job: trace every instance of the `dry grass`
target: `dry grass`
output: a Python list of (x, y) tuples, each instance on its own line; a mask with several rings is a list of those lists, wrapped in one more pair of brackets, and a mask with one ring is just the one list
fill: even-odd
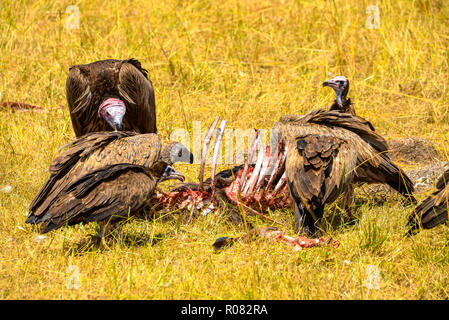
[[(350, 95), (359, 114), (371, 121), (379, 132), (387, 138), (419, 136), (434, 142), (442, 158), (447, 158), (449, 56), (449, 2), (442, 0), (359, 1), (353, 0), (318, 1), (254, 1), (250, 0), (214, 1), (118, 1), (113, 2), (87, 1), (3, 1), (0, 6), (0, 101), (22, 101), (49, 109), (64, 104), (63, 109), (41, 114), (31, 114), (0, 110), (0, 188), (10, 184), (12, 192), (0, 192), (0, 299), (205, 299), (449, 299), (449, 228), (443, 226), (408, 239), (403, 238), (406, 218), (411, 209), (402, 207), (394, 198), (380, 206), (367, 197), (358, 211), (359, 223), (329, 231), (342, 244), (338, 249), (320, 248), (295, 253), (287, 248), (263, 242), (239, 244), (220, 254), (213, 254), (211, 244), (218, 236), (240, 234), (242, 229), (229, 224), (222, 216), (197, 217), (187, 226), (183, 215), (154, 220), (134, 220), (125, 227), (126, 239), (117, 240), (109, 251), (92, 250), (80, 255), (74, 248), (96, 225), (79, 226), (55, 231), (39, 242), (36, 232), (24, 224), (26, 207), (48, 177), (47, 169), (58, 148), (74, 138), (65, 100), (65, 79), (70, 65), (108, 58), (138, 58), (148, 70), (156, 91), (158, 128), (165, 142), (176, 127), (192, 131), (193, 121), (202, 121), (203, 130), (217, 114), (226, 119), (231, 128), (269, 128), (283, 114), (300, 113), (329, 104), (334, 92), (321, 88), (321, 82), (331, 75), (344, 74), (351, 80)], [(72, 4), (80, 7), (80, 30), (66, 31), (66, 7)], [(380, 29), (365, 28), (366, 7), (374, 2), (380, 9)], [(380, 273), (380, 288), (369, 290), (365, 285), (368, 265), (378, 266)], [(67, 289), (66, 280), (70, 277), (69, 264), (79, 268), (80, 289)], [(198, 166), (179, 166), (191, 181), (196, 181)], [(274, 212), (276, 219), (292, 225), (293, 218), (289, 212)], [(266, 223), (252, 218), (254, 224)]]

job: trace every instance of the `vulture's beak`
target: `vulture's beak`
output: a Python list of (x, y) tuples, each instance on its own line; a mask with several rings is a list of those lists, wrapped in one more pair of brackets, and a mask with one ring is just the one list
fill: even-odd
[(339, 106), (340, 105), (341, 107), (342, 103), (342, 90), (339, 85), (338, 80), (332, 79), (324, 82), (323, 83), (323, 87), (327, 87), (326, 86), (333, 88), (336, 94), (336, 100)]
[(115, 131), (121, 131), (123, 126), (122, 125), (122, 124), (124, 113), (119, 112), (112, 114), (112, 127), (113, 127)]
[(114, 118), (114, 122), (113, 129), (116, 131), (120, 131), (122, 130), (122, 126), (121, 119), (120, 119), (115, 120)]
[(159, 180), (159, 182), (160, 182), (172, 179), (176, 179), (181, 181), (182, 183), (185, 179), (185, 177), (180, 172), (176, 171), (173, 167), (169, 166), (167, 166)]
[(329, 86), (330, 87), (334, 89), (337, 89), (338, 88), (338, 84), (333, 80), (328, 80), (324, 82), (323, 83), (323, 87)]
[(99, 115), (104, 118), (109, 125), (116, 131), (121, 131), (123, 127), (123, 118), (126, 112), (126, 106), (122, 100), (113, 98), (109, 98), (103, 102), (100, 106), (99, 111)]

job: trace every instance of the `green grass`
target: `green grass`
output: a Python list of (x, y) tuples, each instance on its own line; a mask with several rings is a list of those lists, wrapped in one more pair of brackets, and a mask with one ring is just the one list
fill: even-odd
[[(394, 196), (381, 206), (368, 197), (356, 211), (359, 223), (330, 229), (328, 233), (342, 244), (336, 249), (324, 247), (295, 252), (284, 246), (262, 241), (237, 245), (219, 254), (214, 253), (211, 244), (220, 236), (242, 234), (243, 228), (231, 224), (221, 215), (197, 216), (187, 225), (187, 216), (176, 215), (154, 220), (134, 219), (124, 227), (124, 238), (113, 242), (109, 251), (81, 251), (76, 249), (89, 233), (95, 232), (95, 224), (65, 228), (50, 233), (41, 241), (37, 240), (38, 233), (24, 223), (26, 207), (48, 178), (48, 167), (60, 147), (74, 138), (65, 97), (65, 79), (70, 65), (110, 58), (138, 58), (149, 72), (155, 88), (159, 134), (167, 143), (173, 129), (193, 130), (193, 121), (201, 121), (204, 131), (217, 114), (227, 120), (229, 128), (269, 128), (282, 114), (300, 113), (330, 104), (334, 93), (320, 84), (331, 75), (343, 74), (351, 80), (350, 96), (358, 113), (372, 122), (378, 132), (387, 138), (418, 136), (433, 142), (443, 159), (447, 159), (449, 119), (448, 107), (449, 51), (449, 3), (443, 0), (361, 1), (352, 0), (318, 1), (237, 1), (135, 1), (131, 4), (120, 0), (114, 2), (86, 1), (5, 1), (0, 3), (0, 101), (20, 101), (44, 107), (49, 113), (33, 114), (0, 110), (0, 189), (10, 184), (12, 192), (0, 192), (0, 299), (374, 299), (449, 299), (449, 228), (445, 226), (421, 233), (411, 239), (404, 238), (405, 224), (411, 208), (404, 208)], [(80, 30), (65, 30), (66, 7), (73, 4), (80, 8)], [(365, 29), (366, 7), (374, 3), (380, 8), (380, 29)], [(380, 290), (365, 287), (368, 265), (378, 266), (380, 273)], [(70, 265), (79, 268), (80, 289), (67, 289), (66, 282), (71, 275)], [(197, 181), (198, 165), (176, 165), (192, 181)], [(288, 212), (273, 212), (275, 220), (293, 225), (293, 216)], [(254, 225), (268, 225), (262, 220), (249, 217)], [(417, 194), (420, 201), (429, 193)], [(51, 110), (61, 104), (65, 108)]]

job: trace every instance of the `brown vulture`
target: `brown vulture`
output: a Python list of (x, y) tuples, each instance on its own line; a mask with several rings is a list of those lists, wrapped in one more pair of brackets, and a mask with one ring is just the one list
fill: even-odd
[(72, 225), (82, 222), (99, 221), (101, 228), (99, 236), (103, 238), (106, 224), (111, 225), (125, 215), (135, 213), (147, 203), (157, 183), (170, 178), (183, 178), (170, 165), (176, 162), (193, 162), (193, 156), (187, 148), (178, 142), (168, 144), (163, 149), (159, 137), (155, 134), (140, 134), (122, 131), (124, 132), (104, 132), (92, 133), (79, 138), (68, 145), (67, 149), (54, 159), (50, 166), (50, 177), (29, 206), (26, 223), (36, 224), (43, 223), (42, 232), (47, 232), (67, 224)]
[(313, 233), (317, 230), (315, 223), (322, 217), (324, 205), (333, 202), (340, 194), (344, 193), (344, 206), (348, 206), (352, 201), (353, 188), (352, 184), (357, 182), (372, 183), (385, 183), (400, 193), (410, 201), (416, 202), (412, 194), (414, 190), (413, 182), (397, 166), (389, 157), (387, 153), (388, 149), (386, 140), (376, 133), (370, 122), (355, 115), (355, 111), (346, 97), (348, 92), (349, 82), (345, 77), (337, 77), (322, 84), (334, 87), (337, 97), (329, 112), (322, 109), (314, 110), (303, 116), (295, 115), (285, 115), (273, 126), (278, 133), (279, 138), (287, 143), (288, 149), (286, 161), (286, 172), (290, 193), (295, 206), (295, 220), (296, 228), (300, 229), (302, 223), (302, 231)]
[(148, 71), (143, 69), (140, 62), (135, 59), (119, 60), (109, 59), (81, 65), (75, 65), (70, 68), (66, 83), (66, 93), (73, 127), (77, 137), (93, 132), (117, 130), (132, 131), (140, 133), (157, 133), (156, 124), (155, 98), (152, 83), (148, 78)]
[(426, 229), (430, 229), (447, 222), (448, 220), (448, 211), (449, 189), (448, 183), (449, 175), (449, 170), (446, 170), (438, 180), (436, 184), (437, 189), (432, 195), (428, 197), (420, 203), (409, 217), (409, 226), (411, 227), (407, 234), (411, 235), (416, 234), (421, 228)]

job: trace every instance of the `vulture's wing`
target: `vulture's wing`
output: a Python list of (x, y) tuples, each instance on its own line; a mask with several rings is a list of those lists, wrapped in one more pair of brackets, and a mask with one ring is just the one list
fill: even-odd
[(127, 108), (126, 114), (124, 118), (124, 125), (126, 125), (134, 131), (144, 133), (157, 133), (156, 124), (155, 97), (152, 82), (148, 78), (146, 70), (142, 68), (140, 62), (134, 59), (124, 60), (120, 69), (119, 76), (119, 81), (118, 88), (119, 94), (126, 104)]
[(446, 170), (438, 180), (436, 184), (436, 186), (437, 190), (441, 190), (445, 188), (449, 183), (449, 170)]
[(85, 117), (89, 117), (89, 119), (85, 119), (84, 123), (91, 123), (96, 121), (97, 113), (97, 109), (91, 109), (95, 107), (91, 104), (92, 94), (88, 78), (78, 66), (74, 66), (69, 69), (69, 73), (66, 82), (66, 94), (72, 123), (76, 136), (80, 136), (83, 132), (82, 125), (80, 122), (80, 118), (81, 112)]
[(357, 168), (357, 177), (355, 181), (373, 183), (385, 183), (406, 197), (410, 197), (410, 200), (414, 202), (416, 201), (412, 194), (414, 191), (414, 184), (406, 174), (387, 156), (383, 154), (379, 154), (375, 155), (371, 155), (369, 159), (365, 156), (359, 156), (359, 164)]
[[(357, 164), (353, 169), (357, 174), (355, 181), (375, 183), (386, 183), (402, 194), (407, 197), (412, 193), (414, 189), (412, 181), (405, 175), (389, 157), (386, 153), (387, 149), (386, 141), (372, 129), (371, 124), (362, 118), (338, 111), (325, 112), (312, 112), (305, 116), (296, 118), (291, 117), (280, 125), (281, 135), (289, 140), (296, 137), (305, 136), (309, 134), (315, 134), (323, 136), (333, 136), (347, 141), (349, 145), (357, 151)], [(414, 201), (413, 196), (410, 200)]]
[(307, 123), (311, 119), (315, 117), (319, 114), (326, 112), (324, 109), (315, 109), (304, 115), (290, 114), (281, 116), (279, 120), (279, 121), (274, 124), (273, 129), (281, 130), (282, 127), (286, 125), (299, 125)]
[(353, 175), (349, 170), (356, 166), (357, 157), (354, 149), (348, 147), (346, 141), (335, 137), (311, 134), (303, 137), (298, 137), (294, 145), (290, 147), (287, 155), (286, 166), (287, 181), (295, 198), (300, 198), (302, 202), (308, 210), (313, 212), (316, 209), (314, 205), (319, 206), (334, 201), (343, 189), (343, 183), (350, 183)]
[(304, 136), (304, 131), (300, 127), (308, 126), (308, 121), (315, 116), (320, 113), (325, 112), (325, 109), (315, 109), (304, 115), (290, 114), (281, 116), (279, 120), (273, 125), (273, 133), (274, 137), (278, 137), (279, 140), (282, 140), (292, 142), (299, 136)]
[[(415, 201), (414, 197), (411, 195), (414, 191), (414, 184), (406, 174), (391, 160), (386, 152), (382, 151), (384, 148), (382, 141), (373, 136), (376, 139), (371, 139), (367, 136), (363, 137), (353, 131), (338, 128), (334, 128), (333, 131), (347, 138), (350, 142), (351, 147), (357, 151), (357, 166), (353, 169), (356, 173), (356, 176), (353, 181), (368, 183), (385, 183), (412, 201)], [(378, 141), (379, 143), (379, 149), (369, 142)]]
[(430, 229), (448, 221), (448, 217), (449, 185), (449, 170), (446, 170), (436, 183), (437, 190), (418, 205), (409, 217), (409, 224), (414, 229), (421, 225), (424, 229)]
[(90, 173), (80, 178), (72, 184), (60, 198), (48, 208), (47, 212), (39, 219), (34, 223), (45, 222), (45, 227), (42, 232), (47, 232), (60, 227), (66, 224), (71, 225), (81, 222), (100, 221), (114, 216), (121, 217), (134, 213), (144, 207), (153, 192), (161, 173), (149, 168), (141, 166), (128, 164), (118, 164), (101, 168)]
[[(383, 137), (376, 133), (371, 123), (363, 118), (340, 111), (328, 111), (326, 112), (318, 112), (310, 116), (307, 122), (323, 125), (340, 131), (340, 128), (356, 134), (358, 137), (351, 137), (352, 143), (357, 149), (359, 161), (357, 171), (358, 181), (378, 183), (386, 183), (408, 198), (414, 190), (414, 184), (405, 173), (399, 169), (395, 163), (390, 158), (387, 153), (388, 149), (387, 142)], [(415, 201), (411, 195), (411, 200)]]
[(278, 122), (274, 126), (275, 129), (282, 130), (284, 125), (296, 126), (294, 125), (317, 124), (324, 125), (330, 127), (339, 127), (354, 132), (380, 152), (386, 152), (388, 148), (385, 139), (375, 132), (374, 128), (370, 122), (358, 116), (354, 116), (348, 113), (336, 110), (330, 111), (326, 111), (322, 109), (311, 110), (307, 115), (288, 115), (282, 116)]
[(386, 152), (388, 149), (387, 143), (385, 139), (375, 132), (374, 128), (370, 122), (358, 116), (354, 116), (350, 114), (335, 110), (331, 111), (317, 113), (309, 118), (307, 122), (313, 123), (320, 124), (332, 127), (339, 127), (353, 132), (360, 136), (364, 140), (368, 143), (379, 152)]
[(371, 124), (366, 120), (360, 117), (336, 111), (322, 113), (316, 116), (316, 118), (311, 120), (313, 123), (317, 118), (318, 123), (335, 128), (341, 128), (357, 135), (351, 138), (352, 144), (356, 149), (358, 153), (358, 162), (356, 170), (357, 174), (355, 181), (377, 183), (385, 183), (406, 197), (410, 197), (410, 201), (415, 201), (414, 197), (411, 195), (414, 191), (414, 184), (410, 179), (390, 158), (387, 153), (388, 147), (385, 139), (375, 132)]
[[(64, 186), (62, 184), (61, 188), (54, 188), (56, 184), (62, 180), (70, 180), (68, 179), (64, 179), (70, 170), (80, 162), (80, 160), (84, 159), (96, 151), (104, 149), (110, 143), (120, 138), (133, 136), (138, 134), (131, 132), (99, 132), (82, 136), (71, 143), (62, 147), (63, 148), (68, 148), (55, 158), (51, 164), (49, 170), (51, 175), (29, 206), (28, 211), (30, 213), (35, 213), (36, 209), (47, 199), (51, 202), (54, 198), (49, 193), (55, 193), (55, 197)], [(27, 221), (34, 219), (31, 215)]]
[(49, 169), (51, 174), (56, 174), (64, 170), (69, 169), (80, 159), (91, 154), (96, 150), (105, 148), (109, 144), (117, 139), (139, 135), (135, 132), (117, 131), (109, 131), (107, 132), (96, 132), (85, 135), (68, 144), (63, 146), (58, 150), (66, 149), (52, 161)]

